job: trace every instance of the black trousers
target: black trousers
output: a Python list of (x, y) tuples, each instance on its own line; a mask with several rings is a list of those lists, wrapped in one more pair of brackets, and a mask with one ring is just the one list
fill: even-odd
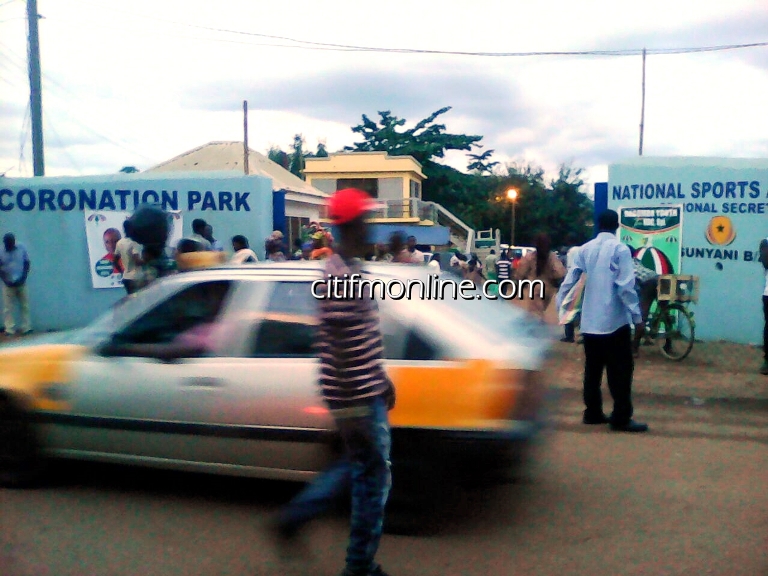
[(584, 334), (585, 365), (584, 376), (584, 389), (585, 417), (598, 419), (603, 413), (601, 385), (604, 368), (607, 375), (608, 387), (614, 402), (613, 412), (610, 417), (613, 424), (624, 425), (632, 419), (633, 411), (631, 396), (631, 389), (634, 366), (631, 329), (629, 325), (625, 325), (613, 333), (604, 335)]
[(764, 359), (768, 362), (768, 296), (763, 296), (763, 300), (764, 318), (765, 320), (763, 337), (764, 341)]

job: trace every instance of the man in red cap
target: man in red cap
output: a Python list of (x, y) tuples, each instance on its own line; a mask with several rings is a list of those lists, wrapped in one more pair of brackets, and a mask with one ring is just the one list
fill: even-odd
[(287, 505), (277, 518), (274, 531), (281, 546), (292, 543), (305, 523), (330, 507), (333, 501), (351, 484), (352, 499), (351, 530), (343, 576), (387, 576), (374, 560), (381, 538), (385, 506), (391, 485), (390, 462), (390, 430), (387, 412), (394, 407), (394, 388), (384, 369), (378, 312), (370, 294), (370, 285), (362, 284), (362, 290), (329, 290), (335, 278), (344, 281), (360, 274), (361, 259), (365, 254), (368, 242), (366, 215), (377, 206), (365, 192), (355, 189), (344, 189), (335, 193), (329, 200), (329, 215), (339, 234), (337, 251), (326, 260), (326, 281), (314, 292), (320, 301), (318, 341), (320, 364), (320, 384), (324, 398), (333, 415), (345, 449), (345, 457), (327, 470)]

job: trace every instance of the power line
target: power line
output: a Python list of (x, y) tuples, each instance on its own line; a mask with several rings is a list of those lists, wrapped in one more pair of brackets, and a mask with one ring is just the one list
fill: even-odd
[(20, 139), (20, 144), (19, 161), (18, 170), (20, 174), (23, 174), (22, 170), (24, 166), (24, 150), (29, 130), (29, 123), (30, 117), (31, 105), (32, 104), (28, 103), (25, 109), (25, 115), (22, 124)]
[(64, 145), (53, 125), (48, 114), (44, 113), (45, 120), (49, 131), (53, 134), (54, 140), (59, 146), (59, 147), (75, 169), (78, 173), (82, 174), (82, 171), (80, 167), (68, 151), (68, 147)]
[[(81, 97), (73, 92), (63, 84), (53, 79), (50, 74), (44, 73), (42, 78), (46, 88), (46, 92), (64, 104), (62, 111), (70, 121), (99, 138), (123, 150), (140, 157), (151, 162), (155, 160), (135, 150), (131, 149), (127, 143), (117, 141), (101, 133), (78, 120), (75, 116), (71, 114), (70, 104), (67, 98), (58, 93), (59, 90), (77, 99), (81, 99)], [(16, 61), (22, 61), (22, 57), (0, 42), (0, 47), (7, 52), (10, 57), (7, 61), (23, 72), (23, 66)]]
[[(631, 49), (563, 51), (542, 51), (496, 52), (444, 50), (419, 49), (413, 48), (387, 48), (311, 41), (276, 35), (200, 25), (129, 12), (117, 9), (104, 8), (108, 10), (136, 17), (187, 27), (216, 32), (263, 38), (290, 42), (303, 45), (326, 49), (343, 51), (414, 54), (445, 55), (450, 55), (484, 57), (524, 57), (547, 56), (635, 56), (643, 54), (643, 48)], [(768, 41), (761, 42), (695, 47), (645, 49), (647, 54), (679, 54), (733, 50), (768, 46)], [(84, 3), (103, 8), (103, 6), (82, 0), (77, 0)], [(282, 45), (264, 45), (278, 47), (293, 47)]]

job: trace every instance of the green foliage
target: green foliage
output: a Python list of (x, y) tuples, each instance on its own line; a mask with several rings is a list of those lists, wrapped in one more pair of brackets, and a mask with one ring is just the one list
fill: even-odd
[(478, 143), (483, 137), (447, 133), (445, 124), (434, 124), (437, 117), (449, 111), (452, 107), (444, 107), (417, 123), (413, 128), (402, 131), (397, 130), (405, 125), (406, 120), (391, 115), (390, 111), (379, 111), (380, 119), (378, 125), (366, 115), (362, 115), (362, 123), (352, 128), (353, 132), (362, 135), (363, 141), (343, 149), (349, 151), (385, 151), (394, 156), (401, 155), (410, 155), (423, 165), (435, 158), (443, 158), (446, 150), (470, 150), (474, 147), (479, 147)]
[(272, 146), (269, 150), (267, 156), (270, 160), (276, 163), (282, 167), (287, 170), (289, 169), (290, 159), (288, 154), (276, 146)]
[(138, 173), (139, 169), (133, 166), (124, 166), (118, 171), (121, 173), (125, 173), (129, 174), (134, 173)]
[[(359, 125), (352, 127), (353, 132), (362, 136), (362, 141), (346, 147), (344, 151), (384, 151), (392, 155), (410, 155), (420, 163), (427, 178), (423, 184), (422, 199), (441, 204), (475, 229), (499, 228), (506, 242), (511, 233), (511, 205), (505, 194), (510, 187), (519, 191), (515, 206), (516, 220), (516, 244), (531, 245), (538, 232), (550, 234), (553, 246), (580, 244), (592, 237), (593, 202), (583, 193), (582, 169), (561, 165), (556, 179), (546, 183), (543, 168), (530, 164), (501, 166), (499, 162), (491, 161), (493, 150), (468, 154), (468, 174), (435, 161), (445, 157), (446, 151), (455, 150), (470, 152), (481, 147), (482, 136), (447, 133), (445, 125), (436, 123), (437, 118), (448, 112), (452, 107), (443, 107), (420, 121), (411, 129), (404, 129), (406, 120), (380, 110), (378, 124), (364, 114)], [(318, 144), (316, 154), (305, 153), (303, 136), (296, 134), (290, 155), (274, 146), (269, 152), (269, 158), (301, 177), (306, 156), (327, 157), (328, 153), (324, 143)]]
[(472, 160), (467, 167), (468, 171), (480, 174), (489, 173), (487, 174), (492, 174), (495, 167), (499, 165), (499, 162), (489, 162), (490, 158), (494, 151), (495, 150), (488, 150), (481, 154), (468, 154), (468, 157)]
[(291, 154), (290, 154), (288, 170), (298, 177), (303, 179), (303, 172), (305, 165), (305, 154), (303, 150), (305, 142), (303, 135), (297, 133), (294, 137)]

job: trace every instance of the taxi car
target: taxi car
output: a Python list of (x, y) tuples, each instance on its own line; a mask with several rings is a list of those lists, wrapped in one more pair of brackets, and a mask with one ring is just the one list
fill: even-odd
[[(336, 449), (334, 424), (317, 385), (319, 365), (313, 349), (318, 301), (312, 294), (312, 282), (323, 279), (322, 262), (288, 262), (212, 268), (172, 274), (125, 298), (85, 328), (17, 341), (0, 347), (0, 484), (18, 487), (39, 477), (49, 457), (99, 461), (264, 478), (305, 481), (328, 465)], [(540, 372), (551, 342), (538, 323), (510, 302), (488, 300), (472, 291), (470, 300), (454, 299), (450, 288), (443, 299), (423, 298), (418, 284), (406, 298), (392, 299), (376, 288), (387, 370), (395, 386), (398, 401), (391, 413), (394, 490), (419, 487), (423, 490), (452, 478), (491, 476), (515, 466), (541, 427), (545, 389)], [(371, 262), (364, 269), (364, 277), (390, 283), (420, 281), (424, 287), (438, 278), (426, 267)]]

